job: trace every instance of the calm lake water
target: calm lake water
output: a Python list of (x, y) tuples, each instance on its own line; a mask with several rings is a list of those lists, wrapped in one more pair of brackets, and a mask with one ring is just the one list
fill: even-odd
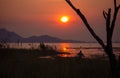
[[(62, 52), (66, 52), (71, 53), (69, 55), (67, 54), (59, 55), (62, 57), (73, 57), (77, 56), (77, 55), (80, 51), (80, 49), (85, 56), (86, 57), (93, 57), (99, 55), (105, 55), (104, 51), (103, 50), (99, 44), (97, 43), (45, 43), (45, 45), (47, 45), (52, 46), (52, 47), (57, 49), (57, 50)], [(15, 43), (10, 43), (10, 47), (13, 48), (23, 48), (27, 49), (34, 48), (38, 48), (39, 44), (40, 43), (19, 43), (21, 44)], [(115, 47), (114, 51), (117, 57), (120, 53), (120, 43), (113, 43), (113, 47)]]

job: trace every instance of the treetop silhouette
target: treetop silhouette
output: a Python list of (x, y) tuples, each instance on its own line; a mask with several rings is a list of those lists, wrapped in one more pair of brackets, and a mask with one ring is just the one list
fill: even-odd
[(94, 31), (91, 27), (89, 23), (88, 22), (88, 21), (85, 16), (80, 10), (81, 9), (76, 8), (71, 1), (72, 0), (66, 0), (66, 1), (69, 5), (77, 14), (81, 19), (85, 25), (86, 27), (92, 35), (102, 47), (104, 50), (104, 51), (108, 56), (110, 62), (112, 73), (114, 78), (120, 78), (120, 69), (118, 69), (118, 65), (119, 67), (118, 62), (120, 60), (117, 60), (114, 53), (113, 52), (112, 41), (113, 33), (115, 26), (116, 19), (120, 8), (120, 4), (118, 5), (117, 6), (116, 0), (112, 0), (114, 1), (114, 9), (113, 14), (111, 14), (111, 10), (113, 9), (109, 8), (108, 7), (108, 11), (104, 11), (103, 9), (103, 16), (105, 20), (106, 24), (106, 40), (107, 42), (106, 43), (104, 42), (103, 41)]

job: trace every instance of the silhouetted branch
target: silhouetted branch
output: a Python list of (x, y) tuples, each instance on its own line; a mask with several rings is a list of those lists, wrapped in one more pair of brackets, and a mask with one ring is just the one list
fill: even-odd
[(114, 10), (113, 19), (111, 25), (111, 39), (113, 34), (114, 29), (117, 16), (118, 12), (120, 8), (120, 4), (117, 8), (116, 0), (114, 0)]
[[(106, 22), (106, 31), (110, 31), (110, 26), (111, 14), (111, 8), (109, 8), (108, 11)], [(109, 32), (109, 34), (110, 34), (110, 33)]]
[[(112, 47), (112, 42), (111, 39), (112, 41), (111, 36), (111, 30), (110, 26), (111, 22), (110, 23), (111, 17), (111, 8), (109, 8), (108, 11), (106, 22), (106, 27), (107, 39), (107, 47), (110, 46)], [(111, 51), (112, 53), (112, 49), (111, 47)], [(108, 52), (108, 54), (109, 54), (109, 53)]]
[(66, 2), (70, 5), (73, 10), (77, 11), (77, 10), (73, 4), (72, 4), (70, 0), (66, 0)]
[(108, 56), (111, 67), (112, 72), (113, 76), (113, 78), (120, 78), (118, 75), (120, 71), (117, 70), (117, 60), (113, 52), (112, 41), (113, 30), (114, 30), (116, 18), (117, 18), (118, 10), (120, 9), (120, 5), (118, 6), (117, 7), (116, 0), (114, 0), (114, 11), (112, 21), (111, 18), (111, 8), (109, 8), (107, 12), (103, 11), (103, 15), (105, 19), (106, 23), (106, 27), (107, 39), (107, 44), (105, 45), (103, 41), (98, 37), (89, 24), (86, 18), (79, 9), (78, 9), (72, 4), (70, 0), (66, 0), (66, 1), (70, 6), (79, 16), (80, 17), (87, 28), (92, 35), (98, 42), (103, 48), (105, 52)]
[(116, 4), (116, 0), (114, 0), (114, 9), (116, 9), (117, 5)]
[(106, 21), (107, 17), (107, 14), (104, 10), (103, 13), (103, 15)]
[(85, 25), (94, 38), (98, 41), (99, 45), (100, 43), (101, 45), (105, 50), (105, 45), (103, 41), (101, 41), (103, 40), (99, 38), (95, 33), (89, 24), (86, 18), (79, 9), (78, 9), (72, 4), (70, 0), (66, 0), (66, 1), (70, 6), (79, 16), (82, 20)]

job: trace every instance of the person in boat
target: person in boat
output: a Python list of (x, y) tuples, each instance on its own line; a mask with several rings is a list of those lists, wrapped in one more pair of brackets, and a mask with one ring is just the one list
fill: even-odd
[(78, 53), (78, 57), (81, 58), (85, 57), (84, 56), (84, 55), (80, 49), (80, 52)]

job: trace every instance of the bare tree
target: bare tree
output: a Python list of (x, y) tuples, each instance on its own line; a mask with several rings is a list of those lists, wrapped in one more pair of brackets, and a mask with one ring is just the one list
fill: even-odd
[[(111, 13), (111, 7), (110, 9), (109, 7), (107, 12), (103, 11), (103, 15), (106, 22), (106, 36), (107, 44), (105, 44), (101, 38), (97, 35), (91, 27), (89, 23), (88, 22), (88, 21), (85, 16), (80, 10), (81, 9), (77, 9), (70, 0), (66, 0), (66, 1), (69, 5), (79, 16), (80, 17), (87, 28), (92, 35), (102, 47), (104, 50), (104, 51), (108, 56), (111, 67), (112, 73), (114, 78), (118, 78), (119, 75), (119, 78), (120, 78), (119, 74), (120, 70), (118, 70), (118, 61), (115, 57), (115, 54), (113, 53), (112, 40), (113, 33), (114, 29), (117, 16), (118, 12), (120, 8), (120, 5), (118, 5), (116, 4), (116, 0), (114, 0), (114, 9), (113, 16)], [(112, 18), (110, 17), (112, 16)]]

